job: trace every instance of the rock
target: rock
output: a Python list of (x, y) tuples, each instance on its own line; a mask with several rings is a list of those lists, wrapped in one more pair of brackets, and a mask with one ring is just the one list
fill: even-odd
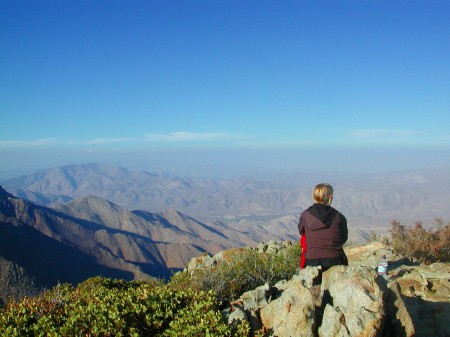
[(345, 247), (344, 250), (348, 258), (350, 267), (354, 265), (361, 266), (365, 266), (374, 269), (376, 269), (381, 259), (382, 255), (387, 255), (388, 260), (390, 265), (390, 269), (394, 269), (400, 266), (409, 265), (411, 262), (407, 259), (394, 253), (392, 250), (380, 242), (372, 242), (362, 246), (352, 247)]
[(434, 293), (435, 297), (450, 298), (450, 285), (448, 281), (436, 280), (428, 280), (429, 284), (431, 284), (430, 291)]
[(272, 332), (273, 336), (281, 337), (300, 336), (313, 336), (316, 329), (316, 323), (314, 299), (309, 289), (305, 287), (300, 279), (292, 279), (280, 296), (261, 309), (260, 314), (263, 330)]
[(259, 287), (252, 291), (247, 292), (242, 295), (238, 301), (238, 302), (242, 303), (249, 321), (252, 333), (261, 330), (262, 324), (259, 315), (259, 310), (270, 302), (273, 297), (273, 293), (278, 292), (276, 287), (270, 287), (268, 283), (260, 287)]
[(247, 292), (243, 294), (240, 298), (246, 310), (256, 310), (261, 307), (268, 304), (270, 300), (271, 296), (271, 289), (268, 283), (263, 286), (261, 286), (252, 291)]
[(345, 318), (344, 314), (334, 307), (326, 304), (324, 315), (328, 318), (322, 322), (322, 324), (319, 329), (319, 336), (330, 336), (332, 337), (337, 336), (344, 337), (351, 336), (348, 329), (345, 325)]
[(388, 288), (389, 290), (386, 297), (387, 305), (387, 314), (388, 318), (384, 329), (386, 333), (384, 335), (395, 336), (399, 336), (410, 337), (415, 336), (415, 330), (413, 322), (405, 303), (402, 297), (400, 289), (399, 283), (395, 281), (388, 284)]
[(196, 257), (191, 259), (186, 269), (189, 273), (192, 273), (193, 270), (201, 268), (204, 268), (207, 262), (207, 261), (211, 259), (211, 256), (207, 255), (202, 256)]
[(300, 269), (298, 274), (297, 274), (292, 277), (298, 279), (307, 287), (312, 287), (315, 285), (320, 284), (321, 280), (321, 267), (307, 267), (303, 269)]
[[(300, 270), (290, 279), (282, 280), (273, 285), (266, 284), (242, 295), (225, 313), (229, 323), (247, 320), (252, 328), (250, 336), (258, 335), (271, 336), (346, 336), (409, 337), (450, 336), (450, 263), (435, 263), (428, 266), (415, 263), (404, 257), (397, 255), (389, 248), (378, 242), (374, 242), (358, 247), (346, 247), (345, 251), (349, 259), (349, 266), (334, 266), (323, 273), (320, 267), (309, 267)], [(228, 261), (232, 251), (225, 251), (212, 256), (202, 256), (189, 264), (187, 270), (198, 268), (209, 268), (223, 260)], [(269, 254), (277, 254), (293, 244), (289, 241), (283, 242), (270, 241), (248, 249)], [(378, 276), (376, 268), (383, 254), (388, 255), (388, 278), (384, 279)]]
[(354, 246), (346, 247), (344, 249), (345, 251), (349, 261), (350, 262), (357, 260), (359, 261), (360, 260), (367, 259), (368, 256), (376, 255), (377, 252), (381, 250), (386, 250), (386, 247), (380, 242), (372, 242), (365, 245), (353, 247)]
[(239, 322), (247, 320), (248, 322), (248, 318), (246, 313), (241, 303), (234, 303), (227, 315), (225, 312), (225, 316), (228, 316), (228, 323), (232, 325), (233, 321), (237, 321)]
[(404, 266), (392, 271), (391, 279), (396, 281), (400, 284), (401, 293), (406, 296), (413, 297), (419, 296), (424, 299), (432, 301), (450, 301), (450, 265), (447, 263), (436, 263), (428, 266), (424, 265), (416, 266)]
[(323, 317), (322, 322), (327, 322), (319, 328), (319, 336), (333, 336), (337, 335), (344, 336), (377, 336), (383, 327), (385, 316), (385, 310), (382, 290), (377, 282), (378, 276), (373, 270), (366, 267), (357, 266), (353, 267), (335, 266), (323, 273), (321, 290), (322, 294), (322, 300), (326, 306)]
[[(447, 263), (436, 263), (431, 265), (406, 266), (400, 267), (392, 271), (392, 275), (388, 283), (389, 289), (396, 288), (404, 304), (400, 304), (397, 300), (395, 306), (397, 314), (402, 311), (406, 311), (410, 317), (410, 323), (404, 323), (406, 336), (450, 336), (450, 327), (448, 323), (450, 320), (450, 265)], [(411, 334), (414, 328), (415, 334)], [(404, 305), (405, 310), (401, 309)], [(408, 318), (404, 318), (405, 322)], [(413, 328), (409, 327), (413, 324)]]
[(287, 248), (291, 247), (294, 244), (289, 240), (287, 240), (280, 242), (274, 240), (270, 240), (268, 243), (260, 242), (256, 247), (250, 248), (257, 251), (260, 253), (276, 254), (282, 251)]

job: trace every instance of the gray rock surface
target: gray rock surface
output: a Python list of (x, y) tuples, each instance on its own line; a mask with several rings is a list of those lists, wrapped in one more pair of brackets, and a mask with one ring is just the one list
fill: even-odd
[(321, 289), (322, 298), (325, 303), (325, 311), (322, 318), (323, 323), (319, 329), (319, 336), (378, 336), (383, 327), (385, 315), (385, 304), (383, 300), (383, 293), (379, 285), (380, 280), (375, 271), (363, 266), (353, 266), (349, 267), (339, 266), (331, 268), (323, 273)]
[[(301, 270), (289, 280), (283, 280), (273, 285), (267, 284), (245, 293), (235, 302), (239, 312), (228, 317), (232, 319), (248, 320), (252, 328), (251, 337), (260, 332), (266, 337), (273, 336), (281, 337), (306, 336), (363, 336), (386, 337), (406, 336), (431, 337), (450, 337), (450, 263), (437, 263), (430, 265), (418, 265), (401, 256), (395, 255), (391, 249), (378, 242), (374, 242), (362, 246), (345, 248), (349, 261), (349, 266), (335, 266), (322, 273), (321, 267), (308, 267)], [(382, 254), (387, 254), (389, 265), (387, 279), (380, 277), (375, 270)], [(280, 243), (270, 242), (254, 248), (260, 252), (274, 251), (279, 252)]]
[(271, 301), (266, 305), (261, 308), (259, 312), (262, 326), (265, 331), (271, 331), (274, 336), (300, 336), (311, 337), (315, 335), (316, 325), (316, 314), (315, 303), (312, 292), (298, 279), (292, 279), (287, 285), (286, 289), (282, 292), (281, 296)]

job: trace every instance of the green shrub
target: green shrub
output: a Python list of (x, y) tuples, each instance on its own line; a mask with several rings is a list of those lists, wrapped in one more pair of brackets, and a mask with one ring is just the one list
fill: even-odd
[(212, 289), (216, 295), (218, 302), (226, 302), (235, 300), (242, 294), (266, 283), (273, 284), (280, 280), (292, 277), (299, 268), (299, 261), (301, 250), (299, 243), (287, 248), (276, 254), (264, 253), (260, 253), (254, 250), (246, 249), (242, 249), (233, 251), (225, 258), (212, 267), (195, 269), (189, 274), (186, 272), (175, 274), (170, 280), (169, 285), (175, 289), (183, 289), (188, 287), (200, 291), (206, 291)]
[(0, 337), (39, 336), (53, 337), (78, 336), (102, 337), (119, 336), (248, 336), (250, 329), (248, 322), (236, 323), (230, 326), (224, 320), (219, 310), (221, 302), (235, 299), (243, 293), (266, 283), (273, 284), (282, 279), (290, 278), (298, 269), (301, 247), (297, 244), (276, 254), (261, 253), (248, 249), (240, 249), (227, 253), (226, 259), (210, 269), (198, 269), (191, 276), (184, 272), (174, 275), (169, 283), (165, 285), (159, 282), (148, 283), (135, 281), (131, 282), (98, 277), (87, 280), (76, 287), (66, 284), (59, 285), (37, 297), (13, 301), (0, 311)]
[(427, 229), (424, 228), (422, 223), (418, 222), (413, 226), (405, 226), (394, 220), (391, 224), (392, 226), (390, 231), (391, 237), (387, 243), (391, 245), (396, 253), (404, 255), (412, 259), (428, 264), (436, 262), (450, 262), (450, 222), (444, 226), (442, 219), (436, 219), (436, 225)]
[[(6, 307), (0, 310), (0, 336), (16, 336), (131, 336), (232, 336), (231, 328), (223, 320), (212, 292), (197, 292), (191, 289), (175, 290), (159, 283), (130, 282), (101, 278), (93, 278), (82, 283), (76, 288), (66, 284), (58, 286), (36, 298), (25, 298), (18, 302), (12, 302)], [(248, 326), (240, 326), (234, 336), (247, 336)]]

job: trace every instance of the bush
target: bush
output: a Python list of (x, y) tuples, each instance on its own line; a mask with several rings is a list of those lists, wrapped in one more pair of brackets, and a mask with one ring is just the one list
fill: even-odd
[(68, 284), (59, 285), (37, 297), (25, 298), (20, 301), (12, 301), (4, 308), (0, 310), (0, 336), (10, 337), (27, 336), (88, 336), (92, 337), (125, 336), (248, 336), (250, 329), (248, 322), (236, 322), (229, 326), (224, 320), (219, 310), (221, 302), (234, 300), (243, 293), (266, 283), (273, 284), (282, 279), (288, 279), (298, 270), (301, 247), (297, 244), (276, 254), (262, 253), (248, 249), (242, 249), (227, 253), (226, 259), (210, 269), (198, 269), (190, 276), (186, 272), (175, 274), (167, 285), (157, 282), (149, 283), (136, 281), (130, 282), (99, 277), (90, 279), (74, 287)]
[(416, 222), (414, 226), (407, 227), (394, 220), (391, 224), (391, 238), (388, 242), (393, 248), (396, 253), (401, 254), (418, 261), (428, 264), (436, 262), (450, 262), (450, 222), (444, 226), (442, 219), (436, 219), (436, 225), (426, 230), (421, 222)]
[(223, 320), (212, 292), (196, 292), (191, 289), (175, 290), (158, 283), (130, 282), (101, 278), (93, 278), (82, 283), (76, 288), (69, 285), (59, 285), (36, 298), (25, 298), (19, 302), (12, 302), (0, 312), (0, 336), (12, 336), (137, 336), (246, 336), (250, 327), (242, 325), (232, 334), (231, 329)]
[(226, 259), (219, 261), (215, 266), (208, 268), (201, 268), (193, 270), (190, 275), (186, 272), (179, 273), (174, 275), (169, 282), (169, 286), (178, 289), (192, 288), (198, 291), (205, 291), (212, 289), (216, 295), (216, 298), (219, 303), (232, 301), (236, 299), (245, 292), (253, 289), (266, 283), (273, 284), (283, 279), (287, 279), (293, 276), (299, 268), (299, 261), (301, 253), (301, 248), (299, 244), (295, 244), (287, 248), (276, 254), (262, 253), (249, 249), (243, 249), (230, 252)]

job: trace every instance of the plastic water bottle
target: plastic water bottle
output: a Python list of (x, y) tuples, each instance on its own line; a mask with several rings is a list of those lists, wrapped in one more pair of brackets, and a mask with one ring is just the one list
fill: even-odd
[(386, 254), (382, 255), (382, 258), (378, 266), (378, 274), (384, 278), (386, 279), (387, 278), (387, 274), (388, 264)]

